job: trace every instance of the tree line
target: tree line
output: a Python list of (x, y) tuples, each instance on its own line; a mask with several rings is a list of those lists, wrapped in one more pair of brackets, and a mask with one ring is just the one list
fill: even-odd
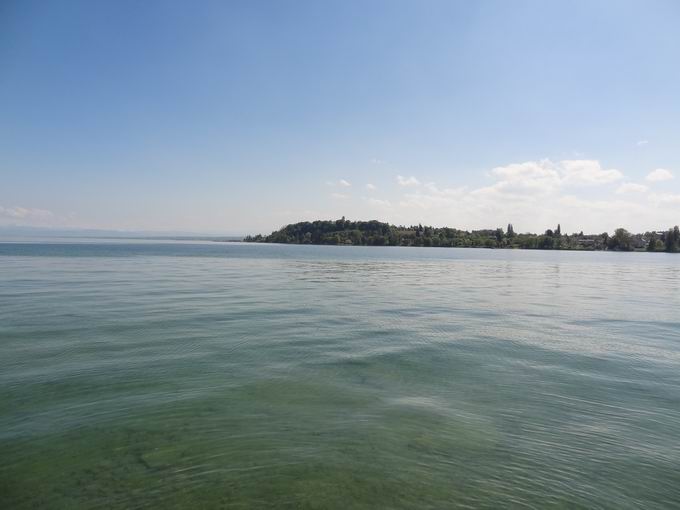
[(664, 251), (680, 253), (680, 228), (676, 226), (666, 231), (647, 232), (643, 234), (633, 234), (622, 228), (616, 229), (614, 233), (588, 234), (583, 233), (563, 234), (560, 225), (541, 234), (516, 232), (512, 224), (508, 224), (506, 229), (500, 228), (469, 231), (446, 227), (435, 227), (419, 225), (399, 226), (377, 221), (351, 221), (344, 218), (336, 220), (319, 220), (311, 222), (301, 222), (285, 226), (267, 235), (247, 236), (244, 241), (251, 242), (297, 244), (384, 246), (463, 247), (505, 248), (556, 250)]

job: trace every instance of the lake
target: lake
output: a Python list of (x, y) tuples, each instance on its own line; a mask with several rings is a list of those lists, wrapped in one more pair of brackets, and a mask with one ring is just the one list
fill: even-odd
[(65, 240), (0, 244), (0, 508), (40, 508), (680, 508), (680, 255), (658, 253), (560, 252), (500, 250), (259, 245), (240, 243)]

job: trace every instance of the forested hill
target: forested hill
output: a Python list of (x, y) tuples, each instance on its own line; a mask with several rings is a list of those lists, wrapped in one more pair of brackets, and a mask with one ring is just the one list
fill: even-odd
[(583, 232), (571, 234), (563, 234), (559, 225), (554, 230), (548, 229), (542, 234), (516, 233), (511, 223), (505, 230), (501, 228), (486, 230), (468, 231), (445, 227), (439, 228), (419, 225), (415, 226), (396, 226), (374, 220), (370, 221), (351, 221), (344, 218), (336, 220), (320, 220), (312, 222), (301, 222), (285, 226), (269, 235), (248, 236), (243, 241), (252, 242), (299, 244), (389, 246), (464, 247), (544, 249), (578, 250), (657, 251), (680, 252), (680, 232), (678, 226), (665, 231), (632, 234), (622, 228), (617, 229), (612, 235), (605, 233), (585, 236)]

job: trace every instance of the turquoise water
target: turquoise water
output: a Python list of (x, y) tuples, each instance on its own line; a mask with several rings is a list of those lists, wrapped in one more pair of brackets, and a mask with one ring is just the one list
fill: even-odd
[(544, 252), (492, 250), (244, 245), (235, 243), (55, 242), (0, 244), (0, 508), (680, 508), (680, 257), (667, 254)]

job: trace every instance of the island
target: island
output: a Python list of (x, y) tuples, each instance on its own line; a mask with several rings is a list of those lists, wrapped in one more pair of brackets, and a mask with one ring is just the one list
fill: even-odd
[(586, 234), (582, 232), (569, 234), (562, 233), (560, 225), (541, 234), (516, 232), (512, 224), (508, 224), (506, 229), (463, 230), (454, 228), (417, 225), (407, 226), (398, 226), (376, 220), (366, 221), (351, 221), (343, 218), (336, 220), (305, 221), (287, 225), (267, 235), (246, 236), (242, 241), (260, 243), (373, 246), (461, 247), (557, 250), (619, 251), (680, 252), (680, 228), (676, 226), (665, 231), (650, 231), (643, 234), (633, 234), (623, 228), (616, 229), (614, 233)]

